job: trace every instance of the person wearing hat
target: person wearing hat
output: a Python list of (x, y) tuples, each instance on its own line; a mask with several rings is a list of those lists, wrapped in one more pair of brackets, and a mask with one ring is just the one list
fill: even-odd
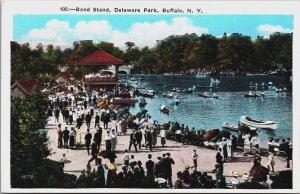
[(89, 156), (90, 153), (90, 148), (92, 136), (89, 129), (87, 129), (87, 132), (84, 139), (85, 139), (85, 143), (87, 150)]
[(94, 127), (95, 129), (97, 125), (100, 124), (100, 117), (97, 111), (95, 118), (95, 123)]
[(175, 163), (170, 153), (166, 153), (166, 157), (167, 156), (164, 160), (165, 168), (164, 172), (165, 170), (165, 179), (167, 179), (169, 183), (171, 188), (172, 188), (172, 165), (176, 164)]
[(102, 164), (102, 159), (100, 158), (98, 158), (97, 165), (98, 165), (97, 170), (97, 175), (99, 183), (99, 185), (98, 186), (102, 188), (105, 187), (105, 170), (103, 165)]
[(94, 140), (93, 143), (91, 145), (91, 153), (92, 157), (88, 162), (89, 165), (91, 161), (95, 160), (95, 165), (97, 165), (98, 159), (97, 155), (98, 153), (97, 146)]
[(176, 189), (182, 189), (183, 187), (183, 175), (181, 171), (177, 172), (177, 180), (175, 182), (175, 186), (174, 184), (175, 188)]
[(129, 178), (126, 165), (123, 164), (121, 167), (122, 171), (117, 174), (118, 179), (117, 186), (119, 188), (125, 188), (129, 186)]
[(155, 178), (162, 178), (163, 176), (162, 168), (163, 168), (161, 160), (163, 158), (160, 156), (157, 157), (158, 161), (155, 163), (154, 168), (154, 172)]
[(62, 136), (61, 124), (58, 124), (58, 127), (56, 131), (57, 133), (57, 147), (60, 148), (61, 148), (63, 143), (62, 140), (63, 134)]
[(111, 137), (110, 130), (107, 130), (105, 136), (106, 149), (107, 151), (111, 151)]
[(118, 139), (117, 140), (117, 136), (115, 132), (115, 129), (112, 129), (111, 136), (111, 151), (115, 151)]
[(137, 148), (136, 139), (136, 134), (134, 130), (130, 135), (129, 147), (128, 150), (130, 151), (131, 150), (131, 146), (134, 145), (135, 151), (138, 152)]
[(68, 148), (69, 134), (70, 132), (66, 126), (65, 128), (62, 132), (62, 134), (64, 142), (64, 147), (67, 148)]
[(190, 172), (189, 171), (190, 167), (191, 166), (187, 165), (186, 164), (185, 169), (182, 173), (183, 177), (181, 178), (183, 178), (183, 182), (189, 184), (190, 182), (189, 178), (190, 180)]
[(147, 174), (146, 175), (146, 179), (149, 185), (153, 184), (154, 180), (154, 162), (152, 160), (152, 155), (150, 154), (148, 154), (148, 161), (146, 163)]

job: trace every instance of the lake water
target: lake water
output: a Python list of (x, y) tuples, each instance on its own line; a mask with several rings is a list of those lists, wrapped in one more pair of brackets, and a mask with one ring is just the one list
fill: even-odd
[[(292, 84), (287, 76), (221, 76), (217, 78), (220, 82), (219, 87), (214, 89), (219, 98), (217, 99), (207, 99), (198, 96), (198, 92), (210, 91), (207, 89), (201, 89), (197, 88), (195, 92), (191, 94), (182, 94), (174, 93), (183, 100), (179, 105), (175, 105), (174, 99), (163, 98), (161, 93), (170, 91), (174, 86), (184, 88), (192, 88), (195, 84), (208, 86), (210, 83), (210, 77), (200, 78), (196, 78), (196, 76), (175, 76), (153, 75), (144, 75), (145, 80), (139, 81), (138, 85), (142, 85), (147, 89), (157, 89), (158, 92), (154, 98), (146, 98), (147, 104), (144, 108), (148, 110), (153, 119), (161, 123), (172, 121), (177, 121), (181, 124), (188, 125), (190, 129), (194, 126), (196, 130), (203, 129), (209, 130), (215, 128), (222, 129), (221, 122), (226, 121), (232, 123), (237, 124), (242, 115), (248, 115), (251, 117), (263, 120), (270, 120), (278, 122), (278, 128), (274, 130), (266, 129), (257, 129), (264, 148), (267, 146), (267, 140), (269, 136), (279, 137), (283, 138), (292, 137)], [(249, 87), (249, 82), (258, 83), (257, 90), (261, 90), (261, 83), (266, 83), (271, 82), (278, 86), (280, 85), (288, 88), (290, 92), (284, 93), (276, 93), (273, 88), (264, 85), (265, 97), (251, 98), (245, 98), (243, 93), (256, 89), (253, 87)], [(166, 105), (170, 111), (169, 115), (160, 112), (160, 107), (162, 103)], [(137, 104), (130, 107), (130, 112), (134, 114), (142, 110)], [(141, 75), (132, 75), (129, 77), (141, 77)], [(167, 85), (158, 86), (157, 83), (164, 83)]]

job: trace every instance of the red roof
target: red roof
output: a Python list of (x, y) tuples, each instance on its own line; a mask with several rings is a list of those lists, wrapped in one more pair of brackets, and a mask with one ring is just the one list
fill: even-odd
[(60, 75), (66, 79), (66, 80), (70, 80), (71, 77), (73, 77), (72, 74), (71, 74), (67, 71), (63, 71), (65, 72), (62, 72), (58, 75)]
[(106, 65), (119, 64), (123, 64), (123, 60), (121, 60), (102, 50), (99, 50), (81, 59), (77, 62), (80, 65)]
[(22, 90), (23, 88), (27, 94), (31, 94), (31, 93), (34, 87), (35, 88), (39, 90), (43, 89), (42, 88), (42, 85), (35, 79), (32, 77), (28, 77), (30, 78), (27, 78), (16, 81), (16, 84), (14, 85), (18, 85), (21, 86)]

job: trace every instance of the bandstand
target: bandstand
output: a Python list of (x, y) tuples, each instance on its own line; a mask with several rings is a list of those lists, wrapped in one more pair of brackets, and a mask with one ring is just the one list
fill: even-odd
[[(123, 64), (123, 60), (121, 60), (102, 50), (99, 50), (77, 61), (77, 63), (80, 67), (82, 71), (82, 80), (84, 87), (85, 85), (86, 90), (91, 90), (94, 88), (102, 87), (103, 88), (110, 88), (117, 87), (118, 81), (118, 76), (119, 66)], [(107, 68), (112, 65), (116, 66), (115, 67), (115, 74), (103, 74), (96, 72), (94, 72), (94, 69), (104, 69), (102, 68), (107, 69)]]

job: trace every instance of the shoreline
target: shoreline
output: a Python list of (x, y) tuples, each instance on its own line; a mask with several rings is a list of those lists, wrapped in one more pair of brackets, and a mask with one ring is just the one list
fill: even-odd
[[(152, 160), (157, 163), (157, 157), (165, 153), (169, 152), (176, 163), (172, 167), (173, 176), (172, 177), (173, 183), (177, 180), (176, 173), (179, 171), (183, 171), (186, 165), (193, 166), (192, 157), (192, 150), (195, 148), (199, 156), (198, 161), (198, 171), (203, 172), (208, 172), (215, 180), (215, 173), (211, 173), (214, 168), (215, 160), (216, 150), (206, 148), (192, 145), (182, 145), (182, 143), (175, 142), (171, 140), (166, 140), (167, 142), (165, 147), (160, 147), (160, 139), (158, 136), (157, 141), (157, 145), (151, 152), (143, 147), (136, 153), (133, 148), (129, 153), (135, 155), (135, 161), (141, 160), (145, 171), (145, 163), (148, 159), (147, 156), (150, 152), (153, 155)], [(65, 164), (65, 172), (78, 175), (84, 169), (86, 169), (87, 161), (91, 158), (90, 154), (88, 157), (85, 146), (83, 145), (74, 150), (61, 148), (57, 148), (56, 143), (56, 133), (57, 123), (53, 122), (55, 117), (51, 116), (46, 126), (48, 133), (50, 143), (49, 147), (53, 149), (52, 154), (47, 158), (57, 161), (60, 156), (65, 153), (67, 159), (71, 162)], [(231, 160), (224, 163), (224, 176), (228, 184), (233, 177), (231, 172), (235, 171), (239, 171), (241, 175), (245, 173), (248, 173), (253, 164), (251, 155), (244, 157), (242, 153), (235, 152), (235, 157)], [(129, 141), (129, 135), (132, 129), (128, 129), (125, 135), (118, 136), (118, 143), (116, 149), (116, 163), (118, 167), (117, 172), (121, 172), (122, 158), (125, 149), (128, 149)], [(290, 169), (285, 169), (285, 163), (276, 158), (275, 159), (276, 164), (275, 167), (275, 172), (289, 170), (293, 170), (292, 163)], [(82, 136), (81, 134), (82, 145), (84, 142), (84, 136), (87, 128), (84, 122), (81, 128)], [(100, 150), (105, 149), (104, 137), (105, 131), (103, 129), (101, 147), (100, 145)], [(261, 165), (266, 166), (267, 162), (267, 156), (262, 155)], [(67, 126), (69, 130), (71, 126), (75, 128), (75, 124), (71, 125), (66, 125), (62, 122), (62, 130)], [(95, 128), (91, 127), (90, 131), (92, 135), (96, 132)], [(108, 159), (102, 159), (102, 164), (108, 164)], [(94, 126), (94, 117), (92, 117), (91, 126)], [(92, 161), (91, 165), (92, 169), (96, 167)], [(100, 122), (100, 126), (104, 128), (102, 122)], [(240, 176), (240, 181), (243, 182), (243, 180)], [(60, 121), (62, 121), (62, 116), (60, 116)]]

